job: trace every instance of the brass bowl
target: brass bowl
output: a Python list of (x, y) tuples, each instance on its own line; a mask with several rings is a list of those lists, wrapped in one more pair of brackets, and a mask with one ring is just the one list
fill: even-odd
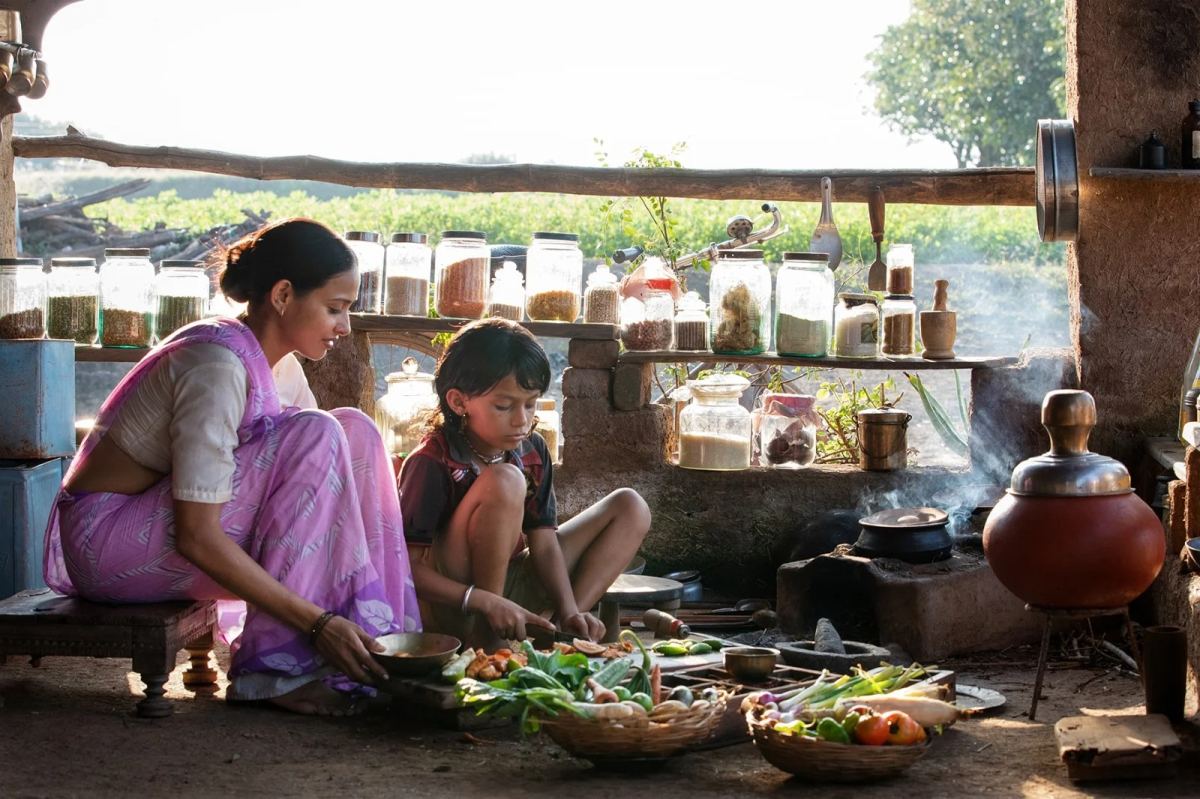
[(461, 646), (461, 640), (451, 636), (433, 633), (415, 632), (393, 634), (382, 636), (376, 639), (386, 647), (383, 653), (371, 652), (372, 656), (391, 676), (408, 677), (422, 676), (439, 669), (451, 660), (456, 654)]
[(736, 678), (749, 681), (763, 681), (773, 673), (780, 652), (776, 649), (765, 647), (732, 647), (723, 649), (724, 665), (725, 669)]

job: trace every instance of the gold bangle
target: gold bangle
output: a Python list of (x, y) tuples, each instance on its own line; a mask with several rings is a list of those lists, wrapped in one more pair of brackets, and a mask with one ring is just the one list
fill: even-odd
[(310, 646), (315, 647), (318, 636), (334, 615), (332, 611), (326, 611), (317, 621), (313, 626), (309, 634), (308, 639)]

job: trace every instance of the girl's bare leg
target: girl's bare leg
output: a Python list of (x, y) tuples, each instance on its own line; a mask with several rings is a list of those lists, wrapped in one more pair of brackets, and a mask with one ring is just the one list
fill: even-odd
[(573, 573), (572, 586), (578, 606), (583, 612), (595, 607), (603, 595), (622, 572), (636, 553), (650, 527), (651, 515), (645, 500), (633, 489), (623, 488), (614, 492), (560, 526), (558, 535), (565, 562), (577, 564)]

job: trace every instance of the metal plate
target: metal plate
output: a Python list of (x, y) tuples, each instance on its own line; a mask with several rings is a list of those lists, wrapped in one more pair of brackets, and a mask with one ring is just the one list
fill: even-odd
[(1073, 120), (1041, 119), (1037, 124), (1035, 170), (1035, 198), (1039, 235), (1042, 241), (1073, 241), (1077, 238), (1079, 218), (1079, 176), (1076, 148), (1076, 140)]
[(958, 683), (955, 687), (956, 704), (959, 709), (972, 714), (982, 714), (1001, 707), (1007, 702), (1005, 696), (994, 690)]

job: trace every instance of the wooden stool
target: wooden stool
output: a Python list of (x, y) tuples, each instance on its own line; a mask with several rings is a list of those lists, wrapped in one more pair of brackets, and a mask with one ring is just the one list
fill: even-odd
[(186, 647), (190, 654), (190, 668), (183, 674), (184, 684), (191, 686), (214, 685), (218, 675), (208, 664), (216, 621), (216, 602), (211, 600), (119, 605), (102, 604), (56, 594), (46, 588), (21, 592), (0, 602), (0, 662), (8, 655), (31, 655), (35, 662), (42, 656), (74, 656), (132, 658), (133, 670), (139, 673), (146, 686), (145, 696), (136, 706), (137, 715), (150, 718), (166, 717), (173, 712), (173, 705), (165, 697), (164, 685), (174, 668), (178, 651)]
[(620, 605), (622, 601), (650, 605), (660, 610), (671, 611), (678, 609), (681, 605), (684, 585), (678, 581), (657, 577), (633, 574), (621, 574), (612, 584), (599, 602), (599, 619), (605, 625), (606, 631), (601, 643), (612, 643), (617, 641), (620, 633)]
[(1124, 617), (1131, 644), (1134, 660), (1137, 664), (1140, 677), (1142, 670), (1141, 657), (1127, 606), (1097, 609), (1069, 609), (1047, 608), (1026, 604), (1026, 611), (1041, 613), (1047, 617), (1040, 649), (1034, 691), (1028, 717), (1032, 722), (1035, 718), (1048, 657), (1048, 652), (1053, 622), (1057, 619), (1073, 619), (1086, 618), (1094, 650), (1096, 646), (1095, 634), (1092, 628), (1091, 619), (1097, 617), (1120, 615)]

